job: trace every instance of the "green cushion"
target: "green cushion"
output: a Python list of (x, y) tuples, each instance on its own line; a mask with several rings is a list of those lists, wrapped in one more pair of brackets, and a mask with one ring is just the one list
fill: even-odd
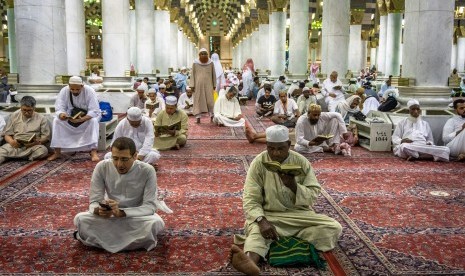
[(268, 259), (271, 266), (281, 267), (286, 266), (314, 266), (320, 269), (325, 269), (325, 261), (320, 258), (314, 246), (306, 241), (293, 237), (280, 237), (279, 241), (274, 241), (270, 246), (269, 255)]

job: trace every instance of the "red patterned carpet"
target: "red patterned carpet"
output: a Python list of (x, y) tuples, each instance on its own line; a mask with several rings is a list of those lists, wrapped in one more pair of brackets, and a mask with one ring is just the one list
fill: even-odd
[[(173, 214), (160, 213), (166, 223), (166, 231), (160, 236), (157, 248), (151, 252), (139, 251), (113, 254), (84, 246), (72, 238), (74, 214), (87, 209), (89, 181), (95, 163), (89, 162), (87, 153), (81, 153), (51, 162), (12, 161), (0, 165), (0, 273), (65, 273), (98, 274), (133, 273), (167, 275), (238, 275), (226, 262), (233, 234), (242, 232), (243, 216), (241, 200), (242, 188), (248, 166), (256, 154), (265, 149), (264, 144), (248, 144), (241, 128), (236, 129), (213, 127), (204, 117), (201, 125), (196, 125), (191, 117), (188, 144), (183, 150), (163, 152), (158, 177), (158, 186)], [(322, 154), (307, 155), (324, 190), (315, 207), (318, 212), (327, 214), (337, 219), (345, 227), (337, 248), (324, 256), (328, 260), (330, 269), (321, 272), (311, 268), (276, 269), (264, 265), (264, 275), (465, 275), (465, 163), (407, 162), (394, 157), (389, 153), (376, 153), (355, 147), (352, 158)], [(271, 124), (268, 120), (257, 121), (253, 115), (253, 106), (246, 106), (244, 112), (256, 131), (262, 131)], [(443, 192), (444, 196), (435, 196), (435, 191)]]

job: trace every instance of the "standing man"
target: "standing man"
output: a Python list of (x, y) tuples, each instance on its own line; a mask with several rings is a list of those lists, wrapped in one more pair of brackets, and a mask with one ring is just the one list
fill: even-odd
[[(154, 148), (160, 150), (179, 149), (185, 145), (187, 141), (188, 121), (188, 116), (184, 111), (177, 109), (177, 100), (175, 96), (168, 96), (165, 100), (166, 104), (165, 109), (160, 112), (155, 122), (155, 138)], [(157, 131), (157, 127), (163, 127), (178, 124), (180, 121), (180, 129), (170, 129), (165, 132), (169, 133), (161, 133)]]
[(85, 245), (101, 248), (113, 253), (125, 250), (133, 250), (143, 248), (150, 252), (157, 244), (157, 234), (164, 229), (164, 223), (161, 217), (156, 213), (157, 181), (155, 170), (152, 166), (137, 159), (136, 145), (132, 139), (125, 137), (119, 137), (112, 144), (111, 148), (112, 156), (111, 160), (104, 160), (98, 163), (94, 170), (91, 181), (89, 199), (90, 203), (88, 211), (77, 214), (74, 219), (74, 224), (78, 229), (73, 236)]
[(214, 105), (213, 92), (216, 87), (216, 75), (214, 66), (211, 60), (208, 56), (208, 52), (205, 48), (199, 49), (199, 59), (194, 60), (192, 67), (190, 82), (190, 86), (194, 94), (194, 101), (193, 112), (196, 117), (196, 123), (200, 124), (201, 113), (205, 113), (208, 112), (211, 122), (213, 121), (213, 113)]
[[(50, 161), (60, 158), (62, 149), (69, 151), (90, 151), (91, 160), (95, 162), (99, 161), (97, 150), (99, 135), (99, 122), (101, 114), (97, 97), (94, 89), (87, 85), (84, 85), (81, 78), (77, 76), (72, 76), (69, 81), (69, 85), (62, 88), (57, 97), (55, 105), (56, 113), (57, 117), (55, 117), (53, 122), (51, 146), (56, 151), (47, 159)], [(72, 118), (77, 111), (80, 111), (82, 115), (77, 118)]]
[[(314, 245), (316, 249), (325, 252), (333, 249), (341, 233), (342, 227), (337, 221), (325, 215), (315, 213), (312, 208), (320, 193), (321, 188), (309, 161), (304, 156), (290, 150), (289, 132), (286, 127), (277, 125), (266, 128), (266, 138), (267, 150), (255, 157), (248, 171), (244, 187), (243, 200), (243, 207), (246, 218), (244, 252), (234, 244), (231, 249), (232, 266), (239, 271), (248, 275), (259, 275), (260, 270), (257, 265), (260, 260), (265, 258), (272, 242), (282, 237), (297, 237)], [(267, 170), (263, 162), (274, 161), (285, 164), (299, 165), (305, 173), (297, 176), (274, 172)]]
[(335, 112), (337, 106), (339, 102), (341, 102), (345, 101), (344, 92), (342, 87), (342, 83), (338, 78), (338, 73), (334, 70), (330, 75), (330, 77), (323, 82), (323, 86), (321, 92), (324, 97), (325, 97), (325, 101), (328, 107), (328, 111), (331, 112)]
[(465, 107), (465, 99), (458, 99), (453, 102), (453, 106), (456, 111), (457, 115), (449, 119), (446, 123), (443, 130), (443, 141), (450, 150), (450, 156), (455, 157), (459, 160), (457, 161), (465, 160)]

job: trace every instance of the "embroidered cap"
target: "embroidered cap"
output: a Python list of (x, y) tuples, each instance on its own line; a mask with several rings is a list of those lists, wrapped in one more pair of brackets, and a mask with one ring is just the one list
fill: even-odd
[(133, 121), (140, 121), (142, 117), (142, 113), (140, 109), (141, 108), (136, 107), (132, 107), (128, 109), (127, 114), (127, 119)]
[(177, 98), (174, 96), (167, 96), (165, 99), (166, 104), (168, 105), (172, 105), (172, 106), (177, 104)]
[(70, 77), (70, 78), (68, 83), (71, 84), (76, 84), (81, 85), (83, 84), (82, 79), (81, 77), (77, 76), (74, 76)]

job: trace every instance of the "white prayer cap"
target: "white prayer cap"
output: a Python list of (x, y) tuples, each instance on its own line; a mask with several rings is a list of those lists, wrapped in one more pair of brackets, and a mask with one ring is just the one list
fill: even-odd
[(203, 48), (201, 48), (198, 53), (200, 54), (202, 52), (207, 52), (208, 53), (207, 49)]
[(266, 141), (269, 142), (276, 142), (276, 143), (289, 141), (289, 131), (287, 127), (280, 125), (275, 125), (268, 127), (266, 130)]
[(191, 91), (191, 88), (188, 86), (186, 86), (186, 91)]
[(187, 70), (187, 69), (184, 65), (182, 68), (181, 66), (181, 71)]
[(166, 88), (166, 85), (163, 83), (159, 85), (159, 88)]
[(165, 101), (166, 105), (170, 105), (172, 106), (177, 104), (177, 98), (174, 96), (167, 96), (165, 99)]
[(298, 80), (293, 80), (292, 83), (298, 83)]
[(127, 110), (127, 119), (133, 121), (140, 121), (142, 117), (142, 113), (140, 108), (136, 107), (132, 107)]
[(413, 105), (418, 105), (419, 107), (419, 101), (415, 99), (412, 99), (407, 102), (407, 107), (409, 108)]
[(154, 88), (150, 88), (147, 93), (149, 94), (153, 94), (151, 93), (155, 94), (156, 92)]
[(141, 91), (142, 89), (145, 93), (148, 89), (148, 88), (147, 84), (143, 83), (141, 83), (136, 89), (136, 91)]
[(81, 85), (83, 84), (82, 79), (81, 77), (77, 76), (72, 76), (71, 78), (70, 76), (69, 83), (70, 84), (76, 84)]

